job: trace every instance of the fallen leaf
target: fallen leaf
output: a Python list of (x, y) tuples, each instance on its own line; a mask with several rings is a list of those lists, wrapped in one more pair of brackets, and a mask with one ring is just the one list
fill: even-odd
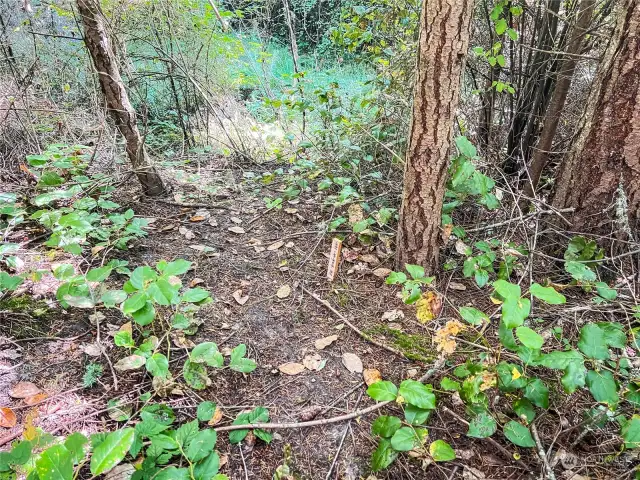
[(204, 253), (208, 256), (219, 256), (219, 253), (216, 253), (214, 248), (209, 246), (199, 244), (195, 244), (193, 245), (189, 245), (189, 248)]
[(240, 218), (236, 217), (230, 217), (230, 219), (233, 223), (237, 224), (241, 224), (242, 222), (242, 220)]
[(485, 474), (481, 471), (475, 468), (471, 467), (465, 465), (464, 468), (462, 476), (463, 480), (482, 480), (486, 479), (486, 478)]
[(193, 239), (195, 237), (195, 233), (192, 231), (183, 226), (179, 227), (179, 233), (183, 235), (187, 240)]
[(243, 296), (242, 293), (244, 292), (240, 289), (235, 291), (232, 294), (232, 296), (239, 305), (243, 305), (248, 301), (249, 297), (248, 295)]
[(284, 210), (285, 212), (290, 214), (294, 214), (298, 212), (298, 209), (294, 208), (285, 208)]
[(130, 480), (133, 475), (136, 471), (135, 467), (131, 464), (122, 464), (118, 465), (109, 471), (105, 476), (104, 480)]
[(214, 413), (211, 419), (209, 420), (208, 425), (212, 425), (212, 426), (217, 424), (222, 420), (223, 414), (222, 410), (217, 405)]
[(291, 242), (286, 243), (285, 247), (287, 248), (291, 248), (295, 246), (294, 242), (290, 241)]
[(352, 353), (344, 353), (342, 356), (342, 362), (345, 367), (352, 373), (363, 373), (363, 365), (361, 360), (356, 354)]
[(386, 278), (392, 271), (391, 269), (385, 268), (378, 268), (373, 270), (372, 274), (379, 278)]
[(354, 224), (364, 219), (364, 211), (362, 207), (356, 203), (352, 203), (348, 208), (349, 224), (353, 225)]
[(332, 335), (330, 336), (324, 337), (319, 339), (315, 341), (315, 348), (319, 350), (323, 350), (325, 348), (330, 345), (338, 339), (338, 335)]
[(17, 422), (17, 418), (14, 412), (10, 408), (6, 407), (2, 407), (0, 410), (0, 427), (11, 428), (15, 426)]
[(443, 230), (442, 235), (442, 239), (443, 243), (447, 243), (451, 235), (453, 228), (453, 224), (445, 224)]
[(449, 284), (449, 288), (453, 290), (462, 291), (464, 291), (468, 288), (463, 284), (454, 282), (450, 282)]
[(92, 255), (97, 255), (97, 253), (98, 253), (106, 248), (105, 246), (95, 246), (91, 248), (91, 251)]
[(160, 232), (164, 232), (169, 231), (175, 229), (175, 225), (173, 224), (167, 224), (163, 226), (159, 229)]
[(43, 392), (24, 399), (24, 403), (27, 405), (32, 406), (40, 403), (48, 398), (48, 395)]
[(205, 282), (204, 279), (200, 278), (195, 278), (189, 283), (189, 287), (194, 287)]
[(384, 312), (382, 316), (382, 320), (390, 322), (396, 322), (402, 320), (405, 316), (403, 311), (396, 309), (395, 309), (388, 311)]
[(192, 222), (201, 222), (205, 220), (205, 217), (200, 215), (195, 215), (190, 218), (191, 223)]
[(132, 355), (123, 358), (114, 364), (114, 369), (121, 372), (125, 371), (134, 370), (139, 368), (146, 364), (146, 357), (139, 355)]
[(282, 240), (280, 240), (270, 245), (266, 248), (268, 251), (272, 251), (276, 250), (280, 248), (284, 245), (285, 242)]
[(38, 417), (38, 409), (33, 408), (26, 415), (24, 423), (23, 439), (30, 441), (33, 440), (40, 435), (34, 424), (35, 419)]
[(215, 227), (219, 226), (218, 225), (218, 223), (216, 219), (212, 217), (211, 217), (208, 222), (210, 226)]
[(132, 323), (130, 322), (125, 322), (119, 329), (119, 331), (131, 333), (132, 335)]
[(266, 250), (265, 247), (261, 246), (254, 246), (254, 249), (256, 253), (260, 253)]
[(470, 250), (468, 246), (461, 240), (457, 240), (455, 244), (455, 251), (461, 255), (467, 255), (467, 252)]
[(233, 227), (229, 227), (228, 230), (229, 231), (236, 234), (244, 234), (245, 232), (245, 231), (242, 227), (236, 226), (231, 226)]
[(291, 362), (283, 364), (278, 367), (279, 371), (285, 374), (290, 375), (296, 375), (301, 373), (305, 370), (305, 366), (303, 364)]
[(320, 406), (311, 406), (301, 411), (298, 415), (298, 421), (308, 421), (312, 420), (325, 409)]
[(172, 391), (175, 384), (173, 378), (170, 374), (167, 376), (154, 376), (152, 382), (152, 386), (156, 394), (157, 394), (161, 397), (167, 397)]
[(278, 298), (283, 299), (289, 297), (291, 293), (291, 288), (288, 284), (284, 284), (286, 285), (283, 285), (277, 290), (276, 295)]
[(416, 303), (416, 318), (422, 323), (426, 323), (438, 317), (442, 309), (443, 302), (442, 301), (442, 297), (433, 291), (429, 291), (422, 294), (421, 298)]
[(21, 399), (31, 397), (41, 392), (40, 388), (33, 383), (29, 382), (19, 382), (9, 391), (9, 395), (13, 398), (17, 398)]
[(363, 255), (359, 256), (359, 260), (369, 264), (377, 264), (381, 262), (379, 260), (375, 255), (371, 254), (365, 254), (367, 255)]
[(354, 262), (358, 259), (359, 255), (357, 251), (349, 249), (343, 248), (342, 251), (342, 258), (346, 261), (350, 263)]
[(97, 357), (101, 356), (102, 353), (101, 348), (97, 343), (93, 343), (89, 344), (86, 344), (80, 347), (83, 352), (88, 356)]
[(363, 378), (367, 386), (373, 385), (372, 384), (382, 380), (381, 372), (376, 369), (365, 369), (363, 372)]
[(319, 354), (311, 354), (313, 355), (308, 355), (304, 357), (303, 362), (304, 367), (309, 370), (315, 371), (319, 371), (323, 369), (326, 364), (326, 360), (323, 360)]
[(5, 350), (0, 350), (0, 359), (4, 359), (15, 360), (22, 357), (24, 355), (19, 350), (15, 349), (3, 349)]

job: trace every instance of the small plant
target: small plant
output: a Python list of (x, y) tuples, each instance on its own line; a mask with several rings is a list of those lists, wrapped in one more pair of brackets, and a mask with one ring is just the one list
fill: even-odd
[(466, 278), (473, 277), (479, 287), (483, 287), (488, 284), (491, 275), (496, 273), (494, 265), (500, 254), (501, 258), (499, 263), (497, 275), (498, 279), (508, 280), (513, 272), (519, 257), (528, 255), (528, 249), (510, 242), (501, 248), (502, 244), (498, 239), (492, 239), (488, 241), (479, 241), (474, 244), (475, 249), (482, 253), (473, 255), (473, 248), (464, 245), (464, 253), (467, 257), (463, 265), (463, 274)]
[(564, 266), (566, 272), (570, 274), (576, 284), (582, 286), (585, 291), (592, 291), (594, 288), (598, 296), (593, 298), (594, 303), (599, 304), (615, 300), (617, 296), (617, 291), (604, 282), (598, 281), (595, 269), (597, 264), (596, 260), (600, 260), (604, 258), (604, 250), (598, 247), (594, 240), (587, 241), (583, 236), (576, 236), (571, 239), (564, 254), (565, 263)]
[(83, 386), (86, 388), (90, 388), (96, 385), (103, 374), (104, 369), (102, 365), (94, 362), (91, 362), (85, 366), (85, 371), (82, 379), (83, 381)]
[(422, 295), (422, 286), (431, 284), (436, 277), (426, 277), (423, 266), (407, 264), (406, 263), (405, 268), (411, 277), (409, 279), (404, 272), (391, 272), (387, 277), (385, 281), (388, 284), (393, 285), (397, 284), (402, 286), (402, 295), (404, 303), (408, 304), (412, 304), (418, 301)]

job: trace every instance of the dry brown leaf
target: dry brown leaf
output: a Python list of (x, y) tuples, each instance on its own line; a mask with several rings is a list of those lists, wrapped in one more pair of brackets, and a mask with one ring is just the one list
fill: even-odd
[(342, 356), (342, 362), (345, 367), (352, 373), (363, 373), (363, 365), (361, 360), (356, 354), (352, 353), (344, 353)]
[(171, 332), (172, 341), (176, 347), (190, 349), (195, 347), (194, 342), (189, 339), (185, 336), (184, 332), (180, 331)]
[(359, 255), (357, 251), (349, 249), (343, 248), (341, 254), (342, 252), (342, 258), (346, 261), (350, 263), (354, 262), (358, 259)]
[(298, 212), (298, 209), (294, 208), (285, 208), (284, 210), (285, 212), (290, 214), (294, 214)]
[(326, 360), (323, 360), (319, 354), (312, 354), (304, 357), (303, 362), (304, 367), (312, 371), (319, 371), (323, 369), (326, 364)]
[(191, 223), (192, 222), (201, 222), (205, 220), (205, 217), (200, 215), (195, 215), (190, 218)]
[(211, 419), (209, 420), (208, 425), (212, 425), (212, 426), (217, 424), (222, 420), (223, 414), (222, 410), (217, 406)]
[(130, 322), (126, 322), (126, 323), (122, 325), (119, 329), (119, 331), (131, 333), (132, 335), (132, 323)]
[(193, 244), (195, 245), (189, 245), (189, 248), (203, 253), (211, 257), (216, 257), (220, 256), (219, 252), (215, 252), (214, 248), (210, 246), (198, 244)]
[(359, 256), (359, 260), (369, 264), (376, 264), (380, 263), (379, 258), (372, 254), (367, 254)]
[(308, 421), (312, 420), (325, 409), (320, 406), (311, 406), (301, 411), (298, 415), (298, 421)]
[(182, 226), (180, 227), (179, 228), (179, 233), (183, 235), (187, 240), (191, 240), (191, 239), (195, 238), (195, 233), (192, 231), (183, 226)]
[(217, 227), (218, 225), (218, 223), (216, 219), (212, 217), (211, 217), (208, 222), (210, 226)]
[(120, 372), (138, 369), (145, 365), (146, 361), (145, 357), (141, 355), (131, 355), (123, 358), (113, 365), (114, 369)]
[(40, 403), (49, 397), (46, 393), (42, 392), (30, 397), (24, 399), (24, 403), (27, 405), (32, 406)]
[(276, 250), (280, 248), (284, 245), (285, 242), (282, 240), (280, 240), (270, 245), (266, 248), (268, 251), (272, 251)]
[(234, 291), (232, 294), (232, 296), (236, 302), (240, 305), (243, 305), (248, 301), (249, 297), (248, 295), (243, 296), (243, 292), (242, 289), (241, 289)]
[(372, 272), (376, 277), (385, 279), (392, 271), (391, 269), (381, 267), (376, 269)]
[(110, 470), (105, 476), (104, 480), (130, 480), (133, 475), (136, 471), (135, 467), (131, 464), (128, 463), (119, 465)]
[(230, 220), (235, 224), (241, 224), (242, 222), (242, 220), (240, 218), (236, 217), (230, 217)]
[(364, 219), (364, 210), (359, 204), (355, 203), (349, 206), (348, 208), (349, 224), (353, 225), (354, 224)]
[(398, 309), (394, 309), (389, 311), (384, 312), (382, 316), (382, 320), (390, 322), (395, 322), (403, 320), (405, 316), (403, 311)]
[(453, 229), (453, 224), (445, 224), (443, 228), (442, 237), (443, 243), (446, 243), (450, 237)]
[(301, 373), (305, 370), (305, 366), (302, 364), (293, 362), (289, 362), (279, 366), (278, 369), (283, 373), (289, 375), (296, 375)]
[(338, 335), (332, 335), (330, 336), (324, 337), (319, 339), (315, 341), (315, 348), (319, 350), (323, 350), (325, 348), (330, 345), (338, 339)]
[(6, 407), (0, 407), (0, 427), (11, 428), (15, 426), (17, 422), (17, 418), (15, 413), (10, 408)]
[(457, 240), (455, 244), (455, 251), (461, 255), (466, 255), (469, 248), (462, 240)]
[(245, 231), (242, 227), (238, 226), (231, 226), (233, 227), (229, 227), (228, 230), (229, 231), (236, 234), (244, 234), (245, 232)]
[(283, 285), (277, 290), (276, 295), (278, 298), (283, 299), (289, 297), (291, 293), (291, 288), (288, 284), (284, 284), (286, 285)]
[(96, 343), (90, 343), (92, 344), (88, 344), (81, 346), (81, 350), (88, 356), (97, 357), (101, 356), (102, 352), (100, 345)]
[(105, 246), (95, 246), (91, 248), (91, 251), (92, 255), (97, 255), (97, 253), (98, 253), (106, 248)]
[(189, 283), (189, 287), (194, 287), (205, 282), (204, 279), (200, 278), (195, 278)]
[(31, 397), (41, 392), (40, 388), (33, 383), (29, 382), (19, 382), (9, 391), (9, 395), (13, 398), (17, 398), (21, 399)]
[(382, 380), (381, 372), (376, 369), (365, 369), (363, 372), (363, 378), (367, 386), (373, 385), (372, 384)]
[(461, 291), (465, 291), (467, 288), (464, 284), (455, 282), (450, 282), (449, 284), (449, 288), (453, 290)]
[(426, 323), (438, 317), (441, 312), (443, 303), (441, 296), (431, 290), (422, 294), (421, 298), (416, 303), (416, 318), (422, 323)]

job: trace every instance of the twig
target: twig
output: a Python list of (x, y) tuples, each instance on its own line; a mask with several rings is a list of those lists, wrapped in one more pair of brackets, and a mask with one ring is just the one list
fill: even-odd
[(240, 444), (238, 444), (239, 449), (242, 462), (244, 469), (245, 479), (248, 480), (248, 471), (245, 460), (244, 455), (242, 449), (242, 445)]
[(0, 438), (0, 447), (12, 441), (22, 435), (23, 431), (23, 428), (19, 428), (17, 431), (11, 434), (4, 437)]
[[(326, 419), (316, 420), (304, 422), (286, 423), (256, 423), (240, 425), (231, 425), (215, 428), (215, 431), (220, 432), (247, 429), (290, 429), (311, 427), (332, 424), (350, 420), (360, 417), (375, 411), (393, 402), (394, 401), (383, 401), (361, 410), (357, 410), (349, 414), (342, 415)], [(418, 381), (423, 382), (427, 380), (441, 368), (444, 363), (444, 359), (440, 358), (435, 363), (432, 368), (423, 375)]]
[[(194, 203), (186, 204), (178, 202), (171, 201), (159, 199), (154, 199), (154, 202), (186, 208), (202, 208), (221, 209), (226, 210), (230, 207), (220, 205), (216, 205), (200, 203)], [(217, 194), (215, 198), (225, 199), (230, 197), (227, 195)]]
[(321, 416), (325, 414), (335, 405), (342, 400), (348, 397), (349, 396), (358, 389), (362, 387), (366, 383), (362, 382), (361, 382), (355, 386), (336, 400), (326, 407), (323, 411), (318, 414), (318, 416)]
[(335, 309), (327, 302), (314, 293), (311, 292), (301, 285), (302, 290), (312, 296), (316, 300), (333, 313), (351, 328), (354, 332), (367, 341), (377, 346), (408, 360), (405, 354), (393, 348), (375, 340), (360, 330)]
[[(345, 440), (347, 434), (351, 426), (351, 421), (350, 419), (345, 428), (341, 440), (334, 458), (329, 470), (324, 480), (329, 480), (332, 472), (337, 462)], [(356, 408), (358, 407), (362, 398), (364, 391), (362, 391), (356, 403)]]
[(545, 449), (540, 440), (537, 429), (533, 422), (531, 425), (531, 431), (536, 444), (537, 445), (538, 453), (547, 471), (547, 475), (546, 477), (550, 480), (556, 480), (555, 474), (554, 474), (553, 470), (550, 465), (546, 454)]
[(114, 390), (117, 391), (118, 389), (118, 383), (117, 376), (114, 369), (112, 362), (100, 343), (100, 320), (96, 317), (96, 343), (101, 353), (105, 358), (110, 368), (114, 384)]
[(524, 220), (540, 215), (544, 215), (553, 214), (557, 215), (560, 213), (569, 213), (574, 211), (574, 208), (564, 208), (566, 209), (552, 210), (542, 210), (535, 212), (529, 214), (523, 215), (503, 221), (492, 224), (464, 230), (469, 233), (486, 230), (497, 227), (507, 225), (514, 222), (518, 222)]

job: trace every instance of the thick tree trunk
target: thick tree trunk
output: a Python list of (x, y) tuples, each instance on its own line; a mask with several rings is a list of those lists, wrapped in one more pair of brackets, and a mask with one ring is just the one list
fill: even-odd
[(580, 129), (571, 153), (567, 156), (559, 173), (553, 204), (557, 207), (574, 207), (575, 211), (572, 216), (573, 230), (596, 234), (623, 236), (633, 235), (639, 226), (640, 200), (640, 74), (640, 0), (625, 0), (616, 5), (618, 22), (592, 88), (585, 114), (581, 121)]
[(596, 0), (586, 0), (576, 7), (580, 10), (566, 50), (567, 55), (562, 58), (558, 69), (556, 85), (546, 113), (543, 128), (529, 168), (529, 175), (524, 191), (525, 195), (532, 197), (537, 186), (543, 169), (547, 163), (552, 144), (567, 97), (584, 42), (585, 34), (590, 26)]
[(103, 17), (99, 4), (99, 0), (77, 0), (77, 5), (85, 31), (85, 42), (99, 76), (100, 85), (106, 101), (106, 106), (118, 129), (125, 139), (126, 143), (126, 152), (138, 178), (142, 185), (146, 194), (153, 196), (163, 194), (165, 190), (162, 180), (153, 167), (144, 147), (143, 141), (137, 126), (136, 113), (129, 100), (128, 95), (121, 77), (109, 37), (105, 28)]
[(417, 73), (414, 94), (413, 113), (405, 165), (403, 198), (398, 228), (396, 261), (399, 267), (407, 263), (423, 265), (429, 274), (437, 268), (438, 261), (441, 215), (454, 118), (459, 99), (460, 81), (469, 40), (469, 27), (474, 2), (466, 0), (423, 0), (417, 62)]

